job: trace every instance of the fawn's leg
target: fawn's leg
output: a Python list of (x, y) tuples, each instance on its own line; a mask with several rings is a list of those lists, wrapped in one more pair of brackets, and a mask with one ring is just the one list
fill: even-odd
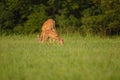
[(48, 39), (49, 37), (46, 33), (44, 36), (44, 42), (45, 44)]

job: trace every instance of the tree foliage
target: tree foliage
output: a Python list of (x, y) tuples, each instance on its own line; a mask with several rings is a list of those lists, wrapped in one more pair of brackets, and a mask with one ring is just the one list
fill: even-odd
[(84, 10), (83, 13), (83, 17), (81, 18), (82, 20), (82, 27), (85, 31), (85, 29), (89, 32), (93, 32), (91, 33), (97, 34), (95, 33), (102, 35), (108, 35), (119, 34), (120, 28), (120, 4), (119, 6), (120, 2), (119, 0), (104, 0), (96, 1), (98, 0), (93, 0), (93, 6), (91, 6), (91, 7)]
[(64, 33), (68, 32), (67, 33), (80, 31), (81, 34), (87, 34), (89, 33), (103, 35), (112, 35), (119, 34), (120, 30), (120, 0), (1, 0), (0, 3), (0, 28), (1, 32), (3, 31), (8, 32), (8, 31), (16, 33), (32, 33), (39, 32), (44, 21), (49, 18), (53, 18), (56, 22), (56, 26), (58, 30), (59, 31)]

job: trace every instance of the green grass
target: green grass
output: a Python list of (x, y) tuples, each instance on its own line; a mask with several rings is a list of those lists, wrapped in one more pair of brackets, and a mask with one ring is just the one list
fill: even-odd
[(120, 37), (110, 38), (89, 37), (82, 37), (78, 35), (71, 35), (65, 36), (66, 35), (61, 36), (65, 39), (65, 45), (61, 46), (54, 44), (49, 45), (45, 44), (39, 44), (37, 41), (36, 36), (30, 36), (14, 35), (12, 36), (0, 36), (0, 80), (120, 80)]

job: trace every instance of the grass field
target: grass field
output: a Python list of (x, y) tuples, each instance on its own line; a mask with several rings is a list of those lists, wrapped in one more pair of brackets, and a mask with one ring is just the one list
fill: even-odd
[(32, 35), (26, 36), (19, 35), (7, 36), (0, 36), (0, 80), (120, 80), (120, 37), (109, 38), (89, 37), (82, 37), (76, 34), (74, 35), (64, 35), (62, 36), (65, 41), (65, 45), (61, 46), (54, 44), (39, 44), (37, 41), (36, 36)]

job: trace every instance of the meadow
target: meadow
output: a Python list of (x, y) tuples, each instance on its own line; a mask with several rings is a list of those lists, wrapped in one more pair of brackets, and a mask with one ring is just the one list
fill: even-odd
[(0, 80), (120, 80), (120, 37), (114, 37), (110, 38), (106, 37), (102, 38), (98, 37), (86, 36), (88, 37), (83, 37), (78, 34), (75, 34), (71, 35), (61, 35), (62, 38), (64, 38), (65, 44), (62, 46), (55, 44), (39, 44), (37, 41), (36, 35), (20, 35), (0, 36)]

